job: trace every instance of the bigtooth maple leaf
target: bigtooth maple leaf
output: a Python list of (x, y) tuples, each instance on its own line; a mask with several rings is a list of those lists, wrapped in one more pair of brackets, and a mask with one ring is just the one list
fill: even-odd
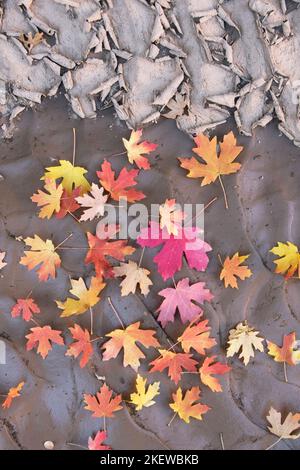
[(56, 218), (60, 219), (64, 218), (67, 214), (72, 214), (81, 206), (77, 203), (76, 198), (80, 195), (81, 191), (81, 188), (79, 187), (73, 190), (69, 195), (65, 189), (64, 191), (61, 198), (61, 204), (59, 212), (56, 214)]
[(55, 180), (61, 179), (61, 183), (63, 187), (66, 191), (69, 196), (73, 189), (80, 187), (81, 194), (87, 193), (90, 189), (90, 184), (84, 176), (87, 172), (85, 168), (74, 166), (71, 162), (64, 160), (59, 160), (59, 166), (55, 166), (46, 168), (45, 175), (40, 180), (44, 180), (48, 179)]
[(93, 277), (90, 284), (90, 288), (88, 289), (83, 279), (79, 278), (78, 280), (72, 279), (70, 280), (72, 287), (69, 292), (77, 299), (67, 298), (66, 302), (56, 301), (58, 307), (63, 311), (60, 317), (68, 317), (72, 315), (77, 315), (85, 313), (89, 309), (95, 305), (99, 302), (100, 298), (99, 293), (104, 289), (105, 285), (98, 278)]
[(88, 449), (92, 451), (109, 450), (111, 450), (111, 447), (104, 444), (104, 442), (107, 438), (107, 433), (104, 431), (98, 431), (95, 436), (94, 438), (90, 437), (89, 436), (88, 443)]
[(158, 270), (165, 281), (171, 277), (182, 268), (182, 258), (184, 254), (190, 268), (200, 271), (205, 271), (208, 265), (209, 259), (206, 253), (212, 249), (209, 245), (200, 238), (200, 229), (196, 227), (186, 227), (179, 231), (178, 236), (169, 235), (166, 229), (161, 230), (157, 222), (151, 222), (149, 227), (142, 229), (141, 234), (137, 241), (140, 246), (153, 248), (160, 245), (164, 245), (160, 252), (154, 258), (154, 262), (157, 263)]
[(114, 200), (118, 201), (123, 198), (126, 198), (128, 202), (134, 203), (135, 202), (144, 199), (146, 196), (141, 192), (131, 187), (138, 183), (135, 179), (138, 176), (139, 170), (131, 170), (129, 171), (125, 168), (122, 169), (118, 177), (115, 179), (115, 172), (113, 171), (109, 162), (105, 160), (102, 165), (101, 170), (97, 172), (97, 176), (98, 176), (101, 184)]
[(282, 423), (282, 417), (281, 413), (276, 410), (271, 406), (267, 419), (271, 426), (268, 427), (269, 431), (273, 434), (277, 436), (282, 439), (292, 439), (294, 440), (300, 438), (300, 413), (296, 413), (294, 414), (290, 412), (288, 414), (284, 421)]
[(99, 391), (95, 396), (84, 394), (85, 408), (93, 413), (92, 417), (99, 418), (107, 417), (111, 418), (114, 417), (114, 413), (122, 409), (121, 403), (122, 399), (121, 395), (118, 395), (112, 398), (113, 393), (106, 384), (103, 384)]
[(4, 259), (6, 255), (6, 252), (0, 252), (0, 270), (2, 270), (7, 264), (8, 263), (4, 262)]
[(50, 219), (54, 213), (59, 213), (61, 204), (61, 199), (63, 192), (63, 188), (61, 184), (57, 186), (55, 181), (46, 178), (44, 187), (47, 192), (45, 192), (39, 189), (37, 193), (36, 193), (30, 198), (33, 202), (37, 203), (38, 207), (42, 207), (39, 213), (39, 218), (45, 218)]
[(222, 392), (222, 387), (217, 378), (213, 377), (213, 375), (223, 375), (231, 370), (231, 369), (227, 364), (223, 364), (219, 362), (215, 361), (217, 356), (210, 357), (206, 357), (202, 365), (199, 370), (200, 376), (202, 383), (210, 388), (214, 392)]
[(277, 346), (274, 342), (267, 341), (268, 350), (268, 354), (273, 357), (275, 362), (279, 362), (286, 363), (292, 366), (300, 362), (300, 352), (298, 347), (298, 342), (296, 339), (296, 335), (294, 331), (288, 335), (284, 335), (282, 347)]
[(160, 356), (149, 364), (152, 368), (149, 372), (161, 372), (168, 367), (168, 375), (171, 379), (176, 385), (180, 381), (183, 370), (185, 370), (188, 372), (195, 372), (196, 370), (197, 361), (193, 359), (191, 354), (183, 353), (176, 353), (172, 351), (168, 350), (159, 350)]
[(91, 188), (90, 195), (86, 194), (82, 196), (76, 198), (76, 200), (82, 208), (87, 208), (83, 213), (80, 219), (80, 221), (94, 220), (94, 218), (99, 217), (104, 215), (105, 209), (105, 203), (107, 202), (108, 196), (103, 194), (104, 190), (104, 187), (99, 188), (99, 186), (93, 183)]
[(149, 277), (150, 271), (137, 265), (138, 264), (130, 260), (128, 263), (122, 263), (121, 266), (113, 268), (114, 275), (117, 277), (125, 276), (125, 279), (120, 283), (121, 289), (121, 295), (126, 296), (131, 293), (135, 293), (139, 284), (142, 295), (146, 296), (149, 292), (149, 287), (153, 284)]
[(168, 233), (177, 236), (179, 232), (179, 229), (182, 225), (182, 223), (186, 216), (181, 210), (177, 208), (177, 205), (175, 199), (168, 200), (168, 198), (164, 204), (160, 205), (159, 209), (160, 217), (160, 229), (166, 229)]
[(9, 391), (4, 402), (2, 403), (2, 407), (3, 409), (7, 409), (11, 406), (13, 399), (19, 396), (20, 396), (20, 392), (21, 392), (24, 386), (25, 382), (20, 382), (16, 387), (12, 387)]
[(230, 133), (224, 136), (223, 142), (220, 142), (220, 153), (218, 158), (217, 147), (217, 137), (215, 137), (211, 140), (203, 134), (198, 135), (194, 140), (197, 146), (192, 150), (206, 163), (200, 163), (196, 158), (192, 157), (191, 159), (179, 158), (181, 163), (181, 167), (189, 171), (188, 178), (203, 178), (201, 185), (202, 186), (210, 184), (216, 181), (220, 176), (235, 173), (240, 169), (241, 164), (234, 161), (244, 148), (240, 146), (236, 146), (236, 139), (232, 131)]
[(158, 310), (159, 314), (158, 319), (164, 328), (168, 322), (174, 322), (176, 309), (178, 309), (182, 323), (186, 323), (187, 321), (191, 321), (197, 316), (203, 312), (201, 307), (195, 304), (194, 302), (202, 304), (206, 301), (210, 301), (213, 297), (209, 290), (205, 288), (205, 283), (199, 282), (193, 285), (189, 286), (189, 279), (185, 278), (178, 282), (175, 288), (167, 288), (162, 290), (158, 294), (166, 298), (165, 299), (160, 306)]
[(240, 256), (238, 252), (233, 255), (233, 258), (226, 257), (220, 275), (220, 280), (224, 280), (225, 288), (229, 286), (233, 288), (238, 288), (237, 281), (237, 277), (243, 280), (250, 277), (252, 273), (248, 266), (240, 266), (244, 261), (248, 259), (249, 255)]
[(123, 363), (124, 367), (130, 366), (137, 372), (140, 365), (140, 359), (145, 357), (144, 353), (139, 348), (136, 344), (137, 342), (146, 348), (160, 346), (157, 340), (154, 336), (156, 331), (152, 330), (144, 330), (140, 329), (140, 322), (136, 322), (123, 329), (117, 329), (106, 335), (106, 336), (112, 338), (106, 342), (103, 347), (104, 351), (103, 356), (103, 360), (106, 361), (117, 357), (122, 348), (124, 349), (124, 358)]
[(50, 240), (43, 241), (38, 235), (34, 235), (34, 239), (29, 237), (24, 240), (27, 246), (31, 247), (31, 251), (24, 251), (25, 256), (20, 259), (20, 264), (26, 266), (30, 271), (38, 266), (37, 273), (40, 281), (47, 281), (50, 277), (55, 279), (56, 273), (56, 269), (61, 265), (61, 261), (59, 256), (56, 252), (52, 241)]
[(243, 323), (239, 323), (235, 328), (230, 330), (229, 333), (227, 353), (227, 357), (231, 357), (236, 354), (241, 350), (239, 358), (243, 358), (243, 363), (247, 366), (251, 357), (254, 357), (254, 351), (255, 349), (263, 352), (264, 348), (263, 343), (264, 339), (257, 336), (259, 332), (254, 330), (254, 328), (250, 327), (246, 321)]
[(274, 262), (276, 266), (275, 272), (279, 274), (285, 274), (285, 277), (288, 278), (292, 277), (297, 271), (297, 276), (300, 277), (300, 255), (299, 250), (297, 246), (290, 242), (284, 243), (278, 242), (277, 246), (273, 247), (270, 252), (279, 257)]
[(86, 264), (93, 263), (95, 267), (96, 276), (100, 278), (107, 277), (114, 277), (113, 268), (107, 258), (108, 256), (119, 261), (124, 261), (126, 256), (133, 254), (135, 250), (135, 248), (128, 246), (126, 240), (118, 240), (110, 241), (109, 238), (119, 231), (118, 226), (109, 225), (105, 231), (106, 235), (101, 238), (88, 232), (87, 237), (89, 246), (89, 250), (86, 256), (85, 261)]
[(127, 152), (128, 159), (131, 164), (135, 163), (139, 169), (143, 169), (146, 170), (150, 169), (150, 165), (148, 159), (142, 155), (147, 155), (153, 151), (157, 149), (157, 144), (152, 143), (147, 141), (140, 142), (143, 133), (142, 129), (136, 131), (132, 131), (129, 140), (126, 140), (124, 137), (122, 140)]
[(40, 313), (40, 309), (33, 299), (31, 298), (27, 298), (23, 299), (19, 298), (13, 308), (12, 307), (11, 314), (13, 318), (14, 318), (18, 317), (22, 315), (23, 319), (27, 322), (31, 320), (33, 315), (33, 314), (37, 314)]
[(155, 382), (152, 384), (150, 384), (146, 391), (146, 385), (147, 379), (145, 379), (139, 375), (137, 375), (136, 384), (136, 392), (130, 395), (130, 403), (134, 404), (137, 411), (141, 410), (144, 407), (149, 407), (155, 404), (155, 401), (153, 400), (159, 393), (160, 382)]
[(66, 356), (72, 356), (76, 358), (82, 353), (82, 356), (80, 362), (80, 366), (81, 368), (85, 367), (93, 353), (93, 349), (90, 337), (89, 330), (81, 328), (78, 324), (75, 324), (74, 327), (70, 327), (69, 329), (71, 333), (72, 337), (75, 341), (71, 344), (70, 344), (66, 353)]
[(27, 344), (27, 351), (29, 351), (36, 347), (37, 347), (37, 351), (42, 357), (44, 359), (46, 358), (50, 350), (52, 350), (52, 344), (50, 343), (55, 343), (59, 345), (64, 345), (64, 341), (61, 335), (62, 332), (58, 330), (54, 330), (49, 326), (42, 327), (35, 327), (30, 329), (31, 333), (25, 336), (28, 341)]
[(193, 387), (189, 390), (187, 390), (184, 397), (183, 396), (182, 389), (179, 387), (176, 393), (172, 395), (174, 403), (169, 404), (170, 408), (184, 421), (188, 424), (190, 423), (190, 418), (194, 418), (198, 420), (202, 420), (202, 415), (211, 409), (211, 408), (206, 405), (200, 403), (196, 403), (200, 398), (200, 391), (199, 387)]
[(217, 344), (215, 339), (210, 337), (210, 332), (211, 328), (208, 326), (208, 320), (198, 322), (198, 319), (196, 319), (188, 325), (182, 334), (178, 339), (184, 352), (189, 353), (193, 349), (200, 355), (206, 355), (206, 350), (210, 349)]

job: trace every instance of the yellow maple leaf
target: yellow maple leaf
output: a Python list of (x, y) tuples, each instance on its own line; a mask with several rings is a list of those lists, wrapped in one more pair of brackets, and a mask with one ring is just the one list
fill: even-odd
[(227, 257), (224, 262), (222, 270), (220, 274), (220, 280), (224, 280), (225, 289), (229, 286), (233, 288), (238, 288), (237, 281), (237, 277), (243, 280), (250, 277), (252, 273), (248, 266), (240, 266), (244, 261), (248, 259), (249, 255), (240, 256), (238, 252), (233, 255), (232, 258)]
[(297, 276), (300, 277), (300, 256), (299, 251), (297, 246), (290, 242), (284, 243), (278, 242), (277, 246), (274, 247), (269, 251), (280, 258), (273, 261), (276, 265), (275, 272), (279, 274), (286, 274), (286, 278), (292, 277), (297, 270)]
[(114, 273), (116, 277), (125, 276), (125, 279), (121, 283), (121, 295), (126, 296), (131, 293), (135, 293), (138, 285), (140, 286), (141, 292), (145, 297), (149, 292), (149, 287), (153, 284), (149, 277), (150, 272), (146, 269), (139, 267), (134, 261), (130, 261), (127, 263), (122, 263), (121, 266), (113, 268)]
[(254, 328), (250, 327), (246, 321), (243, 323), (239, 323), (235, 328), (230, 330), (229, 333), (227, 353), (226, 356), (231, 357), (236, 354), (241, 350), (239, 358), (243, 358), (243, 363), (247, 366), (251, 357), (254, 357), (254, 351), (255, 349), (263, 352), (264, 348), (263, 343), (264, 339), (257, 336), (259, 332), (254, 330)]
[(140, 410), (144, 407), (149, 407), (155, 404), (153, 398), (159, 395), (160, 382), (155, 382), (149, 385), (146, 391), (146, 385), (147, 379), (145, 379), (138, 374), (136, 381), (136, 392), (130, 395), (130, 403), (135, 404), (136, 410)]
[(40, 179), (43, 180), (50, 179), (54, 180), (61, 179), (62, 186), (66, 191), (70, 195), (73, 189), (80, 187), (80, 195), (84, 194), (90, 190), (90, 184), (84, 176), (87, 172), (86, 168), (75, 166), (70, 162), (66, 160), (59, 160), (59, 166), (55, 166), (46, 168), (45, 175)]
[(198, 420), (202, 420), (202, 415), (209, 411), (210, 407), (207, 406), (200, 403), (195, 403), (199, 400), (201, 391), (199, 387), (193, 387), (189, 390), (187, 390), (184, 397), (183, 396), (182, 389), (179, 387), (176, 393), (172, 395), (174, 402), (169, 405), (172, 410), (177, 413), (180, 418), (187, 423), (189, 423), (191, 417)]
[(57, 301), (56, 302), (57, 305), (63, 312), (60, 317), (68, 317), (72, 315), (76, 315), (85, 313), (89, 309), (98, 303), (100, 299), (99, 295), (106, 285), (97, 278), (93, 277), (90, 284), (90, 288), (88, 290), (83, 279), (79, 278), (78, 280), (72, 279), (71, 280), (72, 289), (70, 289), (70, 293), (78, 299), (68, 298), (65, 302)]
[(29, 237), (24, 240), (26, 244), (31, 247), (31, 250), (24, 251), (25, 256), (20, 259), (20, 264), (27, 266), (28, 269), (31, 270), (38, 266), (37, 272), (40, 281), (47, 281), (49, 277), (55, 278), (56, 274), (56, 268), (60, 266), (61, 262), (59, 255), (56, 253), (55, 248), (52, 241), (50, 240), (43, 241), (38, 235), (34, 235), (34, 239)]
[(46, 218), (50, 219), (54, 212), (59, 212), (60, 208), (61, 201), (61, 197), (63, 193), (63, 188), (61, 184), (57, 186), (55, 180), (46, 179), (44, 187), (48, 193), (44, 192), (45, 191), (40, 190), (31, 197), (31, 200), (36, 203), (37, 203), (38, 207), (42, 207), (39, 213), (39, 218)]

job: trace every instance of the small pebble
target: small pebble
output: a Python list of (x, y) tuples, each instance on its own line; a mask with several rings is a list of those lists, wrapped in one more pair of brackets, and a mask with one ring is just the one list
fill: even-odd
[(54, 448), (54, 443), (51, 441), (45, 441), (44, 444), (45, 449), (49, 450), (53, 450)]

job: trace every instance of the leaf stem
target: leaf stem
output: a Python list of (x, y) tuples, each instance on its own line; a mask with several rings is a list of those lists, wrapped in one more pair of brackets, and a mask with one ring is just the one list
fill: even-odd
[(283, 438), (284, 437), (281, 437), (271, 445), (264, 450), (269, 450), (278, 444)]
[(54, 252), (55, 251), (60, 248), (63, 244), (73, 236), (73, 233), (70, 233), (68, 237), (67, 237), (60, 243), (54, 248)]
[(145, 247), (143, 247), (140, 258), (138, 265), (139, 269), (140, 268), (144, 254), (145, 250)]
[(177, 414), (178, 413), (174, 413), (173, 417), (172, 417), (167, 426), (170, 427), (175, 418), (176, 418)]
[(223, 433), (220, 433), (220, 437), (221, 445), (223, 452), (225, 449), (224, 441), (223, 437)]
[(68, 209), (67, 213), (73, 217), (75, 221), (79, 223), (80, 225), (80, 220), (70, 211)]
[(287, 369), (286, 362), (283, 363), (284, 371), (285, 382), (288, 383)]
[(86, 450), (88, 450), (88, 448), (79, 444), (69, 442), (65, 443), (70, 446), (72, 446), (80, 448)]
[(75, 165), (76, 151), (76, 130), (77, 129), (73, 128), (73, 148), (72, 163), (73, 167)]
[(226, 191), (222, 180), (221, 176), (220, 174), (218, 178), (221, 185), (224, 197), (225, 206), (227, 210), (229, 209), (227, 197)]
[(90, 314), (91, 328), (91, 335), (93, 335), (93, 311), (91, 307), (88, 309), (90, 310)]
[(108, 301), (114, 313), (118, 319), (123, 329), (125, 330), (125, 326), (119, 314), (113, 304), (110, 297), (108, 297)]

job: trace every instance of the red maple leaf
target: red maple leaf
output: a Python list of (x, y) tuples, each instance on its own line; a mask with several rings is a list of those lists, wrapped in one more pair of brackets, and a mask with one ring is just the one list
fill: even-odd
[(177, 235), (169, 234), (166, 229), (161, 230), (158, 222), (150, 222), (150, 227), (142, 229), (141, 234), (137, 241), (142, 247), (148, 247), (152, 248), (163, 244), (163, 249), (154, 257), (154, 262), (156, 262), (160, 273), (164, 280), (170, 278), (182, 268), (182, 258), (184, 254), (190, 268), (200, 271), (205, 271), (209, 261), (208, 257), (206, 253), (212, 250), (209, 244), (200, 239), (200, 229), (197, 227), (185, 227), (179, 230)]
[(11, 314), (13, 318), (20, 317), (18, 316), (22, 315), (24, 320), (28, 322), (32, 319), (33, 314), (37, 314), (40, 313), (40, 309), (32, 298), (26, 298), (24, 299), (17, 299), (17, 301), (11, 311)]
[(66, 190), (65, 189), (63, 193), (61, 199), (60, 212), (56, 213), (56, 217), (59, 219), (64, 218), (68, 213), (72, 213), (79, 209), (80, 205), (77, 203), (76, 198), (77, 197), (81, 194), (81, 187), (80, 187), (73, 189), (71, 194), (68, 194)]
[(111, 450), (111, 447), (103, 444), (103, 443), (107, 438), (107, 433), (104, 431), (98, 431), (95, 437), (94, 438), (90, 437), (89, 436), (88, 443), (88, 449), (92, 451), (103, 450)]
[(107, 226), (102, 226), (103, 230), (98, 225), (97, 234), (101, 232), (102, 238), (100, 238), (88, 232), (87, 234), (89, 249), (85, 259), (85, 264), (93, 263), (95, 267), (96, 276), (100, 278), (107, 277), (114, 277), (113, 268), (111, 264), (107, 259), (107, 256), (118, 260), (119, 261), (124, 261), (126, 256), (131, 255), (135, 250), (135, 248), (128, 246), (126, 240), (109, 241), (109, 238), (119, 231), (119, 227), (114, 225)]
[(154, 372), (158, 371), (161, 372), (168, 367), (168, 375), (177, 385), (180, 380), (183, 369), (189, 372), (195, 372), (196, 370), (197, 361), (193, 359), (191, 354), (183, 353), (176, 353), (169, 350), (159, 350), (160, 356), (156, 359), (150, 363), (151, 368), (150, 372)]
[(80, 367), (83, 368), (88, 362), (90, 358), (93, 353), (93, 348), (90, 339), (90, 335), (88, 330), (82, 328), (77, 324), (75, 324), (74, 327), (70, 327), (69, 329), (75, 342), (69, 345), (69, 347), (66, 353), (67, 356), (74, 356), (76, 359), (82, 352), (82, 356), (80, 362)]
[(97, 176), (98, 176), (101, 184), (114, 200), (118, 201), (122, 198), (126, 198), (130, 202), (135, 202), (144, 199), (146, 196), (142, 192), (132, 188), (133, 185), (134, 187), (137, 183), (136, 178), (139, 172), (138, 170), (129, 170), (129, 171), (125, 168), (122, 169), (118, 177), (115, 179), (115, 172), (113, 171), (109, 162), (105, 160), (102, 165), (101, 170), (97, 172)]
[(57, 330), (53, 330), (50, 326), (45, 326), (43, 327), (35, 327), (30, 329), (31, 333), (25, 336), (28, 340), (27, 345), (27, 351), (29, 351), (36, 347), (37, 347), (37, 352), (45, 359), (52, 348), (51, 342), (61, 345), (64, 345), (64, 339), (60, 336), (62, 332)]

